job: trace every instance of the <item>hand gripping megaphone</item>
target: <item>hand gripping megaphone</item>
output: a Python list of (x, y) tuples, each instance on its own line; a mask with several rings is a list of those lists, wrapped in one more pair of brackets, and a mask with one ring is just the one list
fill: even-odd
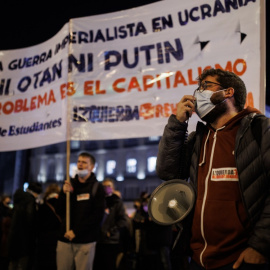
[(174, 248), (180, 236), (183, 229), (181, 222), (190, 212), (192, 210), (195, 200), (195, 193), (191, 185), (187, 182), (183, 180), (179, 179), (174, 179), (165, 182), (159, 185), (152, 193), (149, 200), (148, 205), (148, 211), (149, 215), (154, 222), (161, 225), (169, 225), (176, 224), (179, 228), (179, 232), (175, 240), (173, 247)]

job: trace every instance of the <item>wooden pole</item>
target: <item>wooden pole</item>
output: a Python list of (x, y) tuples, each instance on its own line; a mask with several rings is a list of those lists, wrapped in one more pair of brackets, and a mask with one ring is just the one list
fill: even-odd
[[(67, 90), (66, 94), (67, 104), (67, 112), (66, 131), (66, 181), (70, 183), (70, 174), (69, 170), (70, 166), (70, 132), (71, 123), (73, 116), (71, 118), (71, 102), (70, 98), (69, 89), (68, 89)], [(70, 192), (67, 192), (66, 195), (66, 232), (70, 230)], [(69, 83), (68, 82), (67, 87), (67, 88), (70, 88), (68, 87)]]
[[(70, 183), (69, 169), (70, 163), (70, 142), (69, 137), (66, 143), (66, 180)], [(70, 192), (67, 192), (66, 195), (66, 232), (70, 230)]]

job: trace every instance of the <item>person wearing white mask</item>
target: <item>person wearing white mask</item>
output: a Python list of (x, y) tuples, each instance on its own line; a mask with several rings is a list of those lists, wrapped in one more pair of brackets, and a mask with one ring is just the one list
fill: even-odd
[[(92, 270), (95, 253), (95, 248), (105, 208), (105, 193), (102, 184), (98, 182), (93, 171), (95, 164), (95, 158), (90, 154), (86, 152), (81, 152), (77, 161), (77, 171), (75, 178), (71, 178), (70, 182), (66, 181), (65, 182), (58, 198), (59, 206), (56, 208), (57, 212), (63, 220), (59, 239), (57, 243), (57, 270), (73, 270), (74, 268), (77, 270)], [(66, 231), (66, 193), (70, 191), (70, 229)]]
[[(176, 115), (170, 116), (159, 145), (156, 169), (157, 174), (162, 180), (181, 179), (186, 179), (194, 188), (196, 195), (193, 211), (183, 222), (184, 229), (180, 237), (181, 255), (185, 254), (191, 270), (213, 269), (218, 270), (245, 269), (268, 269), (268, 263), (270, 256), (270, 183), (269, 179), (270, 173), (270, 120), (256, 109), (251, 107), (245, 107), (247, 93), (245, 85), (241, 78), (232, 72), (216, 69), (206, 69), (198, 78), (198, 86), (193, 95), (186, 95), (178, 102)], [(188, 120), (195, 111), (204, 122), (197, 122), (196, 130), (188, 135)]]

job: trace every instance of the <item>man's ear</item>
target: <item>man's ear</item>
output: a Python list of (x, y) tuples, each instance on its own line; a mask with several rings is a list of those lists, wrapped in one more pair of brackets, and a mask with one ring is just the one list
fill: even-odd
[(94, 169), (95, 165), (91, 164), (90, 165), (90, 171), (92, 172)]
[(228, 88), (223, 92), (225, 92), (225, 96), (226, 98), (231, 97), (234, 95), (234, 90), (235, 92), (234, 88), (230, 87)]

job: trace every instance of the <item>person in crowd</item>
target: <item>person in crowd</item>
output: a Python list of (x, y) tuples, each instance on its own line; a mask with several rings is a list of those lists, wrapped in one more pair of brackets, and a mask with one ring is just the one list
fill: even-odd
[(114, 192), (112, 192), (120, 198), (122, 198), (122, 195), (120, 191), (118, 190), (114, 190)]
[(9, 270), (31, 270), (33, 269), (36, 256), (37, 240), (37, 220), (38, 202), (37, 204), (38, 197), (42, 192), (42, 185), (37, 182), (30, 182), (26, 191), (20, 188), (16, 190), (13, 196), (13, 201), (14, 205), (9, 236), (8, 239), (8, 253), (10, 260), (9, 266)]
[(141, 231), (141, 224), (144, 223), (145, 219), (145, 215), (144, 217), (143, 212), (144, 214), (143, 209), (142, 202), (144, 199), (142, 194), (141, 193), (140, 198), (134, 200), (133, 205), (133, 206), (135, 210), (133, 214), (132, 214), (133, 232), (133, 241), (135, 254), (137, 254), (138, 255), (140, 247)]
[(137, 198), (133, 201), (133, 208), (135, 209), (133, 213), (131, 214), (131, 218), (134, 218), (138, 212), (139, 213), (140, 213), (141, 201), (141, 199)]
[(178, 239), (180, 233), (181, 235), (181, 230), (182, 230), (181, 226), (178, 226), (182, 223), (176, 223), (172, 225), (173, 236), (171, 237), (173, 238), (172, 243), (173, 245), (170, 252), (170, 256), (171, 266), (172, 270), (187, 269), (189, 269), (189, 261), (186, 256), (178, 255), (181, 254), (183, 248), (182, 245), (182, 239), (180, 242)]
[[(119, 252), (116, 259), (116, 269), (119, 270), (126, 270), (130, 269), (130, 258), (132, 255), (132, 233), (133, 235), (132, 221), (129, 215), (125, 206), (124, 204), (125, 212), (125, 214), (126, 226), (122, 227), (120, 231)], [(116, 189), (115, 190), (114, 180), (113, 180), (109, 178), (106, 179), (112, 180), (113, 184), (113, 194), (117, 195), (120, 199), (122, 199), (122, 195), (120, 191)]]
[(148, 213), (148, 204), (150, 196), (147, 192), (141, 195), (141, 200), (140, 213), (134, 221), (138, 225), (135, 225), (139, 231), (139, 236), (137, 240), (139, 243), (138, 257), (136, 269), (140, 269), (145, 270), (149, 269), (166, 270), (171, 270), (171, 261), (170, 256), (172, 244), (173, 234), (172, 225), (160, 225), (152, 221)]
[(109, 178), (105, 178), (105, 179), (102, 183), (106, 196), (106, 207), (102, 224), (101, 231), (101, 235), (99, 240), (96, 246), (96, 251), (94, 263), (94, 270), (105, 269), (110, 270), (108, 269), (114, 270), (116, 269), (117, 257), (121, 250), (120, 242), (123, 230), (128, 227), (127, 218), (125, 208), (122, 199), (114, 193), (115, 189), (113, 180)]
[[(269, 179), (270, 149), (270, 120), (253, 107), (244, 108), (247, 94), (245, 85), (241, 78), (232, 72), (212, 68), (203, 71), (198, 78), (198, 87), (193, 95), (184, 95), (178, 103), (176, 114), (170, 116), (159, 145), (156, 169), (157, 174), (162, 180), (179, 179), (187, 179), (196, 192), (196, 199), (193, 210), (183, 222), (184, 229), (180, 239), (183, 248), (179, 255), (187, 254), (191, 261), (189, 265), (192, 269), (231, 269), (267, 269), (267, 262), (270, 257), (270, 183)], [(204, 123), (199, 121), (195, 131), (187, 136), (188, 120), (195, 111)]]
[(12, 215), (12, 209), (10, 205), (11, 203), (11, 196), (7, 195), (3, 195), (1, 198), (0, 203), (0, 269), (3, 270), (7, 270), (8, 268), (9, 261), (8, 254), (8, 249), (7, 244), (8, 236), (10, 228)]
[(61, 218), (56, 212), (58, 201), (59, 194), (61, 190), (60, 186), (56, 183), (51, 183), (46, 189), (43, 198), (43, 204), (40, 205), (38, 212), (38, 236), (37, 251), (36, 268), (39, 270), (46, 270), (48, 269), (53, 270), (57, 270), (56, 261), (56, 250), (57, 242), (59, 234), (61, 222)]
[(138, 198), (133, 201), (133, 206), (135, 210), (135, 211), (128, 215), (129, 227), (128, 231), (125, 232), (128, 234), (128, 237), (122, 237), (122, 239), (127, 239), (129, 240), (124, 242), (125, 250), (125, 255), (119, 267), (119, 269), (128, 270), (128, 269), (135, 270), (138, 265), (138, 257), (140, 241), (140, 226), (138, 225), (142, 219), (141, 214), (141, 200), (142, 199)]
[(127, 270), (131, 269), (131, 263), (133, 255), (133, 251), (132, 242), (133, 233), (132, 220), (128, 214), (126, 207), (125, 208), (125, 212), (126, 226), (124, 227), (120, 230), (120, 234), (119, 249), (120, 251), (117, 256), (116, 265), (116, 269), (119, 270)]
[[(92, 270), (95, 253), (95, 248), (98, 238), (105, 207), (105, 193), (102, 184), (98, 182), (94, 173), (93, 170), (95, 166), (95, 158), (89, 152), (83, 152), (79, 154), (77, 162), (77, 173), (75, 177), (65, 182), (59, 195), (58, 202), (57, 212), (60, 216), (62, 220), (59, 240), (57, 243), (57, 270), (73, 270), (74, 266), (78, 270)], [(66, 216), (66, 202), (68, 202), (65, 195), (69, 192), (70, 194), (70, 216)], [(67, 218), (70, 226), (66, 226)]]
[(143, 234), (142, 230), (144, 229), (143, 225), (145, 221), (145, 217), (142, 202), (150, 195), (146, 192), (142, 192), (139, 197), (133, 201), (133, 206), (135, 210), (131, 216), (133, 232), (132, 237), (132, 255), (133, 253), (132, 262), (132, 269), (138, 269), (141, 264), (141, 258), (142, 260), (141, 254), (141, 250), (142, 234)]

